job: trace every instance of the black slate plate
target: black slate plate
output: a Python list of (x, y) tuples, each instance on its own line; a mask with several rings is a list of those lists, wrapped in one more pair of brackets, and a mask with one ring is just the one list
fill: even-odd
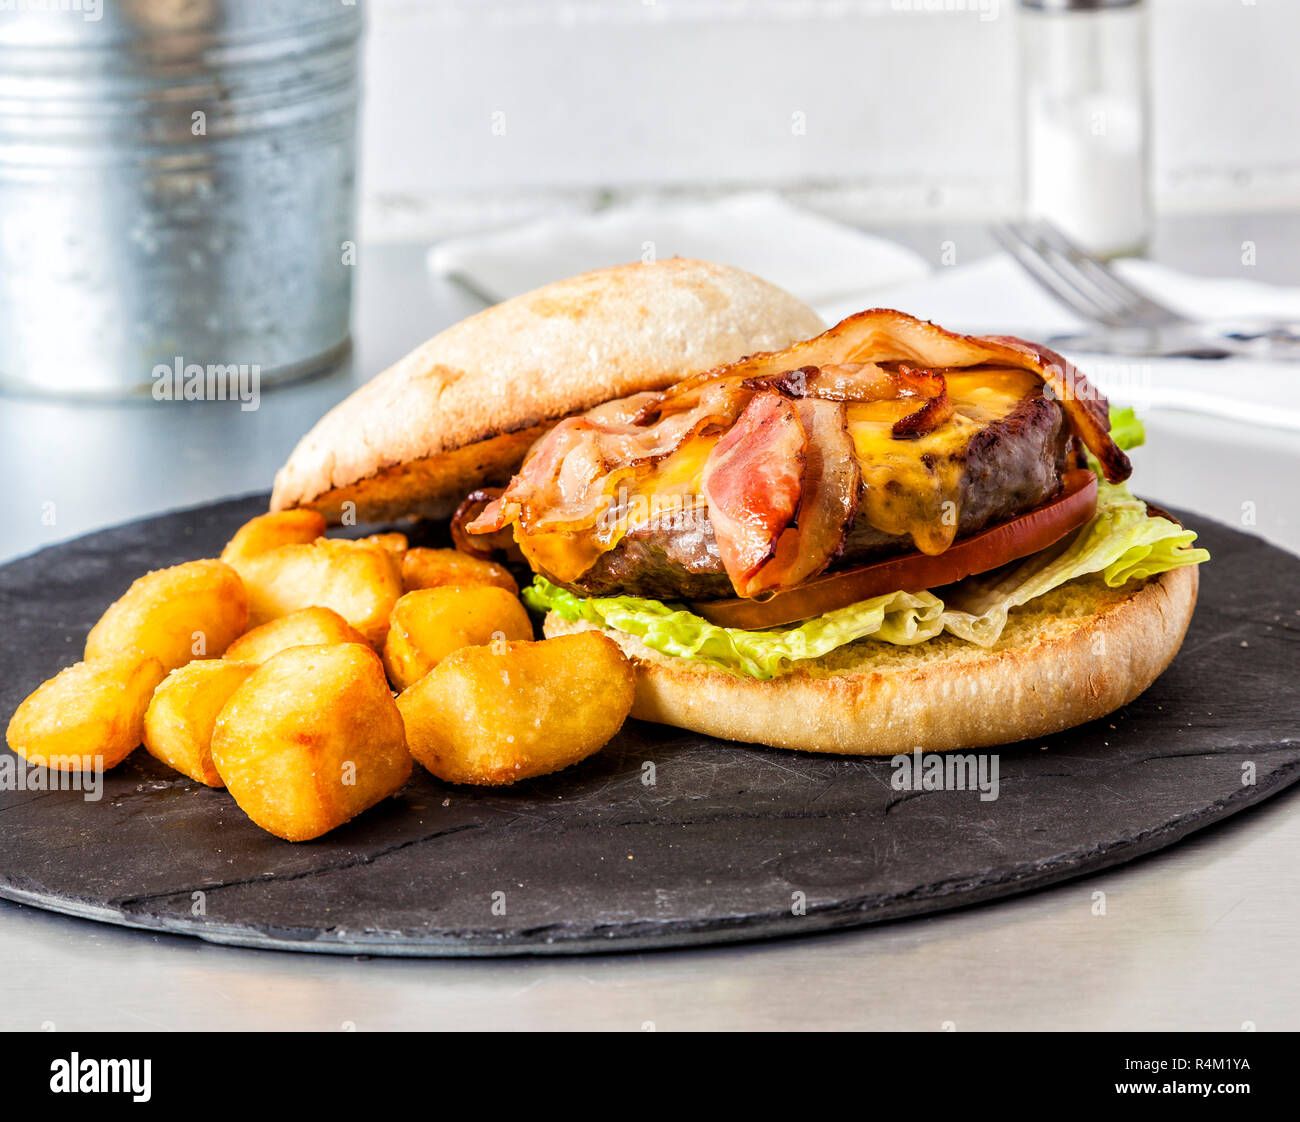
[[(584, 952), (714, 943), (859, 925), (993, 899), (1094, 871), (1155, 851), (1300, 780), (1300, 560), (1243, 533), (1191, 517), (1215, 558), (1202, 572), (1201, 601), (1182, 652), (1168, 672), (1137, 702), (1106, 720), (1000, 752), (998, 799), (984, 802), (972, 791), (894, 791), (890, 760), (835, 758), (723, 743), (661, 726), (632, 722), (606, 750), (571, 770), (504, 790), (482, 791), (444, 786), (419, 769), (404, 793), (318, 841), (293, 846), (256, 829), (224, 794), (179, 778), (141, 751), (106, 777), (102, 802), (86, 802), (77, 791), (0, 790), (0, 896), (89, 919), (191, 934), (222, 943), (354, 954), (447, 955)], [(30, 689), (78, 657), (85, 633), (106, 605), (145, 570), (216, 553), (236, 526), (266, 506), (263, 495), (182, 511), (88, 536), (0, 567), (0, 617), (6, 624), (0, 663), (0, 715), (7, 717)], [(1254, 784), (1242, 783), (1246, 764), (1254, 766)]]

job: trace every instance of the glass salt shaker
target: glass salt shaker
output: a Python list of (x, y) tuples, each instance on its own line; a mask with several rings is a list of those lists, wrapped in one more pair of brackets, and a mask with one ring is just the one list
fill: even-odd
[(1026, 214), (1049, 220), (1088, 251), (1106, 257), (1140, 253), (1146, 248), (1151, 222), (1149, 183), (1149, 108), (1146, 43), (1146, 8), (1143, 0), (1020, 0), (1021, 61), (1023, 116), (1023, 188)]

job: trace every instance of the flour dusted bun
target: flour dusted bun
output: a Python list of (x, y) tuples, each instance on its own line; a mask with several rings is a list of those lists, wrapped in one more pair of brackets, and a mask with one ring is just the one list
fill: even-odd
[[(1076, 579), (1012, 612), (1001, 640), (988, 650), (946, 634), (908, 648), (863, 639), (771, 681), (760, 681), (652, 651), (630, 635), (607, 630), (637, 665), (637, 691), (632, 716), (728, 739), (795, 749), (854, 755), (891, 755), (915, 749), (944, 750), (1000, 745), (1049, 734), (1104, 716), (1135, 699), (1169, 664), (1181, 645), (1197, 598), (1197, 567), (1188, 566), (1112, 590), (1098, 577)], [(569, 622), (551, 611), (543, 624), (548, 637), (593, 626)]]
[(558, 418), (631, 393), (667, 387), (685, 376), (756, 352), (777, 349), (822, 331), (823, 324), (812, 310), (779, 288), (741, 270), (709, 262), (674, 258), (599, 270), (551, 284), (488, 309), (440, 333), (338, 404), (305, 436), (277, 476), (271, 508), (310, 507), (337, 522), (346, 502), (354, 502), (358, 521), (383, 521), (407, 515), (446, 516), (474, 487), (507, 482), (533, 441)]

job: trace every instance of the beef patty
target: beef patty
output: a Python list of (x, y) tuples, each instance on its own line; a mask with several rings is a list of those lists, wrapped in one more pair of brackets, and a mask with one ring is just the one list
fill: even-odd
[[(1011, 519), (1044, 502), (1058, 491), (1071, 437), (1059, 404), (1036, 388), (1002, 418), (985, 423), (954, 456), (960, 465), (957, 534), (958, 538)], [(706, 508), (700, 507), (678, 526), (648, 525), (631, 530), (614, 549), (603, 554), (587, 573), (563, 586), (583, 596), (628, 594), (666, 600), (705, 600), (731, 598), (735, 593), (721, 562)], [(842, 550), (827, 572), (914, 550), (910, 536), (885, 534), (865, 521), (862, 504), (848, 533)]]

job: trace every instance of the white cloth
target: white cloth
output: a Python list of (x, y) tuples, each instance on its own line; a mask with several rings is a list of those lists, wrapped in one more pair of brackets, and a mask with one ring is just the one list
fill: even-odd
[[(569, 216), (452, 240), (435, 246), (428, 255), (431, 270), (460, 279), (489, 298), (504, 299), (565, 276), (611, 264), (677, 255), (717, 260), (762, 275), (816, 308), (829, 323), (870, 306), (892, 306), (956, 331), (1017, 335), (1034, 340), (1092, 328), (1048, 295), (1005, 253), (933, 270), (913, 251), (804, 210), (775, 195), (755, 192), (702, 203), (636, 204), (575, 218)], [(1112, 400), (1144, 409), (1177, 409), (1300, 431), (1300, 364), (1241, 359), (1208, 361), (1067, 353)], [(1119, 261), (1119, 271), (1155, 298), (1194, 318), (1291, 318), (1300, 322), (1300, 291), (1245, 280), (1195, 277), (1146, 260)]]

